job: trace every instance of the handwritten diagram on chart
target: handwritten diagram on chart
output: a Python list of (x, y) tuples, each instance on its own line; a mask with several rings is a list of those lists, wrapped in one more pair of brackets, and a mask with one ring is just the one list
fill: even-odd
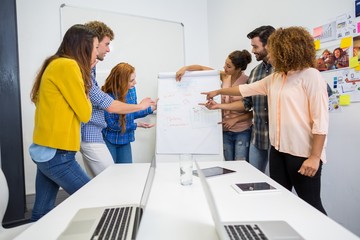
[(349, 94), (350, 96), (350, 101), (353, 102), (359, 102), (360, 100), (360, 72), (358, 72), (353, 69), (347, 69), (349, 70), (337, 71), (335, 76), (333, 78), (333, 86), (335, 94)]
[(220, 83), (218, 71), (204, 71), (202, 72), (192, 72), (185, 74), (180, 82), (175, 82), (175, 73), (171, 74), (165, 74), (165, 76), (159, 76), (158, 83), (158, 95), (159, 99), (157, 111), (157, 153), (175, 154), (180, 153), (207, 154), (219, 154), (219, 144), (221, 144), (221, 126), (217, 123), (221, 121), (221, 112), (218, 110), (210, 110), (198, 104), (206, 102), (206, 96), (200, 93), (220, 88)]

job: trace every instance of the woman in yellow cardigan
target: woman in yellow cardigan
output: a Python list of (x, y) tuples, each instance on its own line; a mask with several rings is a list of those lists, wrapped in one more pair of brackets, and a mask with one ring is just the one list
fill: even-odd
[(31, 221), (37, 221), (54, 207), (57, 193), (61, 186), (67, 193), (72, 194), (87, 183), (90, 179), (80, 166), (75, 159), (75, 153), (80, 149), (80, 123), (90, 121), (92, 107), (87, 95), (91, 86), (91, 81), (90, 77), (91, 65), (95, 63), (97, 52), (98, 39), (95, 33), (83, 25), (77, 25), (73, 26), (67, 31), (57, 52), (45, 60), (35, 80), (31, 93), (31, 99), (36, 105), (33, 143), (29, 149), (30, 156), (37, 166), (36, 183), (36, 196)]

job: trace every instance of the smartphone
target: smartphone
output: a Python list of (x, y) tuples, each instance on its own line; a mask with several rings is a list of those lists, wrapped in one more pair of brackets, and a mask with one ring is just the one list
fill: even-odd
[(239, 192), (257, 192), (270, 191), (274, 191), (279, 190), (266, 182), (252, 182), (250, 183), (242, 183), (232, 184), (233, 188)]

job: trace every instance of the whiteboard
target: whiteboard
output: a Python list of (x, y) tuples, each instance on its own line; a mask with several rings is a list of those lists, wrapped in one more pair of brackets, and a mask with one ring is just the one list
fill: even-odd
[[(99, 86), (103, 85), (106, 78), (113, 67), (120, 62), (126, 62), (135, 67), (136, 74), (138, 102), (145, 97), (157, 98), (158, 80), (158, 73), (166, 71), (175, 71), (185, 65), (184, 32), (184, 27), (182, 23), (125, 14), (98, 9), (70, 6), (64, 4), (60, 8), (60, 16), (61, 20), (60, 33), (61, 38), (70, 26), (78, 23), (83, 24), (89, 21), (97, 20), (105, 23), (114, 31), (115, 37), (110, 46), (111, 51), (106, 55), (105, 60), (97, 63), (97, 79)], [(133, 162), (150, 162), (155, 154), (155, 146), (156, 126), (158, 126), (155, 115), (150, 115), (143, 119), (138, 120), (156, 124), (154, 128), (148, 129), (138, 128), (135, 132), (135, 141), (132, 145)]]
[[(222, 155), (222, 125), (218, 123), (221, 122), (221, 110), (210, 110), (198, 104), (206, 102), (206, 96), (200, 93), (220, 88), (220, 78), (219, 71), (213, 70), (211, 71), (198, 71), (186, 72), (180, 82), (176, 82), (175, 77), (176, 73), (167, 72), (159, 73), (158, 82), (158, 92), (159, 98), (157, 114), (156, 151), (157, 154), (179, 154), (183, 153), (198, 154), (211, 154)], [(215, 101), (220, 102), (220, 96), (216, 96)]]

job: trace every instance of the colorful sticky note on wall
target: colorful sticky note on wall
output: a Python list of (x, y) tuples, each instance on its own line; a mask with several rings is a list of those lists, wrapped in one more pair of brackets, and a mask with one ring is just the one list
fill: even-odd
[(345, 48), (349, 48), (352, 44), (352, 37), (346, 37), (342, 39), (341, 38), (340, 47), (340, 48), (344, 49)]
[(315, 38), (320, 36), (323, 32), (323, 28), (324, 27), (320, 26), (313, 29), (313, 37)]
[(357, 33), (360, 33), (360, 22), (358, 22), (357, 25)]
[(319, 50), (320, 48), (320, 40), (319, 39), (314, 41), (315, 49), (315, 50)]
[(349, 66), (352, 68), (357, 68), (355, 67), (359, 66), (358, 58), (356, 55), (355, 57), (351, 57), (349, 60)]
[(345, 106), (350, 105), (350, 95), (348, 94), (342, 94), (341, 96), (340, 94), (339, 101), (339, 105), (341, 106)]

